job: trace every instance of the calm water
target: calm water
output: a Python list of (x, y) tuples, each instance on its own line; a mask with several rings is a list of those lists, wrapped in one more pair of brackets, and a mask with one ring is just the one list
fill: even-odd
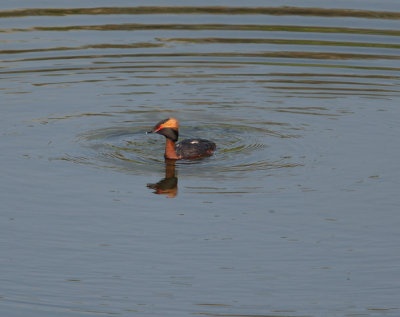
[[(221, 1), (216, 9), (213, 2), (174, 1), (114, 1), (89, 2), (93, 10), (83, 10), (81, 1), (32, 2), (7, 0), (0, 5), (0, 94), (1, 98), (0, 233), (0, 316), (278, 316), (399, 316), (400, 281), (400, 168), (400, 3), (393, 1), (282, 2), (278, 8), (275, 1), (232, 1)], [(145, 134), (155, 123), (170, 116), (180, 119), (182, 137), (201, 137), (216, 141), (218, 148), (214, 157), (171, 165), (163, 162), (164, 137)]]

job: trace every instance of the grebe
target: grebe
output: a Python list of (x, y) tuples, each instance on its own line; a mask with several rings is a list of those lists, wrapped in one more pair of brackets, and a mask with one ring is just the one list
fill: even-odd
[(157, 133), (166, 136), (165, 156), (166, 159), (171, 159), (175, 160), (180, 159), (190, 159), (204, 157), (212, 155), (216, 148), (216, 143), (203, 139), (186, 139), (176, 144), (179, 134), (179, 124), (177, 119), (171, 117), (161, 121), (156, 124), (152, 130), (146, 133)]

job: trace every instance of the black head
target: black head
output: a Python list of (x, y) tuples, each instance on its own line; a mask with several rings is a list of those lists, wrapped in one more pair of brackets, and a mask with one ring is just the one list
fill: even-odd
[(167, 138), (175, 142), (178, 140), (179, 134), (178, 130), (179, 126), (178, 121), (174, 118), (169, 118), (159, 122), (154, 126), (152, 130), (147, 133), (157, 133), (163, 135)]

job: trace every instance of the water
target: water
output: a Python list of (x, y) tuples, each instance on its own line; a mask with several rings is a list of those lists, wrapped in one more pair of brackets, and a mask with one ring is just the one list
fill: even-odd
[[(35, 8), (60, 8), (60, 11), (22, 11), (17, 14), (4, 11), (32, 7), (27, 1), (4, 1), (0, 14), (1, 174), (0, 191), (1, 206), (0, 311), (2, 316), (76, 316), (101, 315), (144, 316), (399, 316), (398, 294), (400, 290), (399, 215), (399, 193), (400, 78), (399, 5), (394, 1), (343, 2), (287, 1), (279, 5), (294, 6), (277, 15), (268, 9), (277, 5), (270, 1), (250, 1), (242, 12), (213, 11), (189, 12), (187, 7), (164, 13), (158, 8), (147, 14), (127, 9), (120, 15), (116, 7), (132, 7), (133, 3), (120, 0), (102, 11), (65, 11), (61, 8), (82, 8), (81, 2), (35, 3)], [(202, 137), (218, 143), (216, 155), (202, 160), (165, 163), (163, 157), (164, 137), (144, 134), (157, 122), (171, 116), (179, 118), (181, 137)], [(176, 1), (135, 2), (135, 6), (197, 6), (199, 3)], [(217, 5), (241, 8), (242, 2), (224, 1)], [(302, 7), (314, 7), (312, 16), (298, 10)], [(91, 7), (108, 7), (110, 2), (99, 1)], [(201, 5), (210, 7), (216, 3), (206, 1)]]

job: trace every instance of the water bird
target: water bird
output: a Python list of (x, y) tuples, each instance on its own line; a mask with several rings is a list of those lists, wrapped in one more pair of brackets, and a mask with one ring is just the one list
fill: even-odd
[(185, 159), (192, 159), (204, 157), (212, 155), (216, 148), (216, 144), (211, 141), (203, 139), (186, 139), (180, 142), (176, 143), (178, 139), (179, 135), (179, 124), (177, 119), (170, 117), (159, 122), (154, 126), (152, 130), (146, 133), (155, 133), (159, 134), (164, 135), (166, 139), (165, 152), (165, 158), (174, 160)]

